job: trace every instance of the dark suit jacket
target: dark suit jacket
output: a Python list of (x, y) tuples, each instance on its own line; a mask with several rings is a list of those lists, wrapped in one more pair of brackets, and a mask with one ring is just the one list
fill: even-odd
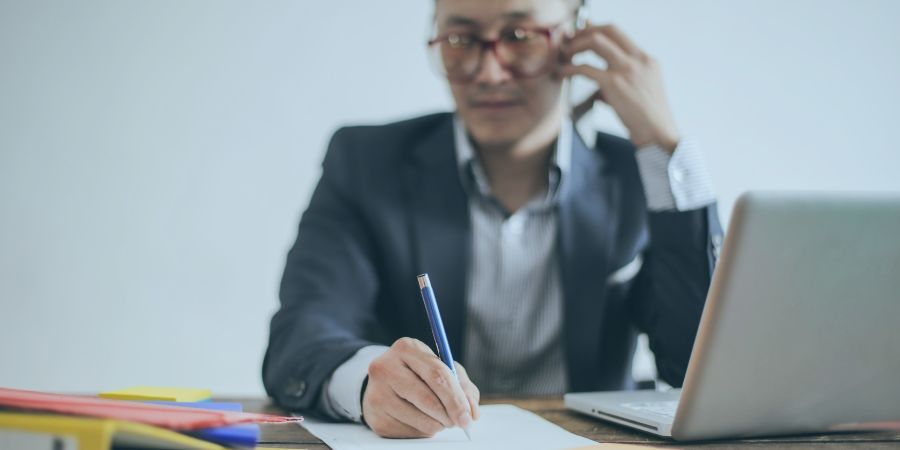
[[(301, 220), (297, 240), (288, 255), (280, 292), (281, 308), (272, 318), (269, 344), (262, 367), (266, 390), (283, 408), (305, 409), (314, 407), (326, 378), (361, 347), (375, 343), (387, 345), (406, 335), (432, 345), (433, 341), (415, 276), (427, 271), (436, 290), (447, 334), (457, 359), (464, 364), (465, 290), (471, 235), (467, 198), (461, 183), (455, 155), (452, 116), (444, 112), (387, 125), (342, 128), (334, 134), (324, 160), (322, 177)], [(661, 378), (678, 387), (682, 384), (715, 261), (712, 236), (722, 233), (714, 206), (686, 212), (648, 212), (632, 146), (627, 140), (601, 133), (593, 150), (577, 138), (573, 140), (572, 169), (560, 193), (558, 209), (558, 251), (564, 302), (564, 345), (570, 386), (573, 391), (622, 389), (632, 387), (630, 371), (637, 329), (647, 332)], [(639, 274), (623, 284), (607, 284), (607, 277), (639, 255), (645, 260)]]

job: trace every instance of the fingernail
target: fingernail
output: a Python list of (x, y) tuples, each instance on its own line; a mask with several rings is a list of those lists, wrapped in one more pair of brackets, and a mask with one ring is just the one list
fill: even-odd
[(470, 413), (468, 411), (459, 415), (457, 419), (458, 425), (463, 428), (466, 428), (471, 424), (472, 420)]

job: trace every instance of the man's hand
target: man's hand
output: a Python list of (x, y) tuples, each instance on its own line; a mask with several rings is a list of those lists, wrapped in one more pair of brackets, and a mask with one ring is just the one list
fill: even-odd
[[(562, 46), (562, 55), (565, 63), (560, 69), (560, 76), (582, 75), (596, 82), (599, 90), (579, 108), (592, 104), (597, 99), (610, 105), (628, 130), (633, 144), (638, 147), (655, 144), (670, 152), (674, 151), (680, 139), (667, 101), (660, 68), (655, 59), (645, 53), (614, 25), (596, 26), (590, 24), (577, 32)], [(607, 68), (603, 69), (587, 64), (573, 65), (571, 61), (574, 55), (585, 51), (593, 52), (607, 62)]]
[(464, 368), (457, 363), (455, 367), (460, 381), (426, 344), (413, 338), (401, 338), (394, 343), (389, 350), (370, 364), (368, 370), (369, 377), (362, 404), (363, 417), (370, 428), (381, 437), (396, 438), (430, 437), (445, 428), (455, 426), (466, 427), (479, 416), (478, 405), (480, 395), (478, 390), (469, 379)]

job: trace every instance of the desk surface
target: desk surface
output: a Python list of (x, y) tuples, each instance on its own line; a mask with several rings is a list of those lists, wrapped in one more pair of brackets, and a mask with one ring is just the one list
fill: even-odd
[[(599, 442), (658, 446), (669, 449), (685, 447), (693, 447), (712, 450), (763, 448), (808, 449), (822, 449), (835, 450), (847, 448), (884, 449), (900, 449), (900, 432), (882, 433), (853, 433), (708, 442), (691, 445), (670, 441), (582, 415), (566, 410), (560, 397), (538, 398), (501, 398), (483, 399), (483, 404), (500, 403), (513, 404), (536, 413), (542, 417), (574, 433)], [(294, 424), (262, 425), (260, 446), (317, 450), (324, 450), (330, 448), (303, 428)], [(285, 414), (282, 410), (273, 405), (269, 399), (227, 399), (242, 402), (246, 411)]]

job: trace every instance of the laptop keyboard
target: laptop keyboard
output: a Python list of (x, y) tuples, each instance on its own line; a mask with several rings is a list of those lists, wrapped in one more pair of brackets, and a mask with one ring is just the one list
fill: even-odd
[(629, 409), (636, 411), (656, 414), (668, 417), (674, 418), (677, 409), (678, 401), (653, 401), (651, 402), (635, 402), (623, 403), (622, 406)]

